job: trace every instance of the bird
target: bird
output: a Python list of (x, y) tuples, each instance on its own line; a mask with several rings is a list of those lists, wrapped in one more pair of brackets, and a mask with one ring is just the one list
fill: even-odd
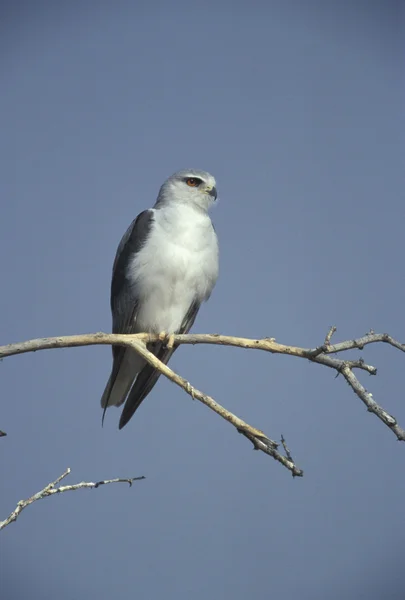
[[(217, 281), (219, 270), (219, 248), (217, 235), (208, 212), (217, 200), (216, 179), (205, 170), (187, 169), (174, 173), (163, 183), (153, 207), (142, 212), (135, 218), (120, 241), (113, 264), (110, 301), (112, 316), (112, 332), (123, 334), (145, 333), (160, 334), (160, 339), (167, 340), (170, 335), (187, 333), (192, 326), (202, 303), (208, 300)], [(160, 373), (131, 348), (112, 345), (112, 370), (101, 399), (104, 417), (107, 407), (125, 404), (120, 417), (119, 430), (125, 426), (159, 379)], [(166, 365), (175, 349), (163, 341), (148, 344), (148, 349)]]

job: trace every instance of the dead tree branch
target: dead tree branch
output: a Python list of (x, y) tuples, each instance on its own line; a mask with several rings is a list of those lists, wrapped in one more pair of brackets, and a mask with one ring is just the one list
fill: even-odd
[[(371, 394), (362, 385), (354, 373), (355, 370), (365, 371), (371, 375), (376, 375), (377, 371), (376, 367), (366, 364), (362, 358), (353, 360), (341, 359), (331, 355), (354, 349), (362, 350), (366, 345), (374, 343), (386, 343), (405, 353), (405, 346), (387, 334), (377, 334), (372, 331), (360, 338), (333, 344), (331, 339), (337, 328), (332, 326), (326, 336), (323, 344), (313, 349), (281, 344), (276, 342), (274, 338), (253, 339), (215, 334), (198, 334), (172, 335), (166, 339), (168, 344), (176, 346), (183, 344), (210, 344), (231, 346), (249, 349), (256, 349), (275, 354), (283, 354), (305, 359), (332, 369), (341, 374), (369, 411), (375, 414), (396, 436), (398, 440), (405, 441), (405, 430), (400, 427), (395, 418), (378, 405)], [(238, 431), (252, 442), (255, 448), (271, 456), (289, 470), (295, 476), (303, 476), (303, 471), (296, 466), (282, 437), (285, 454), (279, 454), (278, 444), (260, 430), (248, 424), (216, 402), (213, 398), (194, 388), (191, 384), (160, 361), (147, 348), (147, 343), (165, 340), (161, 335), (144, 333), (131, 335), (97, 333), (79, 335), (36, 339), (0, 347), (0, 359), (10, 356), (39, 350), (94, 345), (118, 345), (130, 347), (140, 354), (146, 361), (179, 386), (193, 398), (200, 401), (233, 425)]]
[(67, 468), (65, 472), (54, 481), (50, 483), (41, 490), (29, 498), (28, 499), (19, 501), (16, 507), (6, 519), (0, 522), (0, 531), (11, 523), (16, 521), (21, 512), (28, 506), (37, 501), (52, 495), (63, 493), (69, 491), (75, 491), (79, 489), (88, 489), (97, 488), (104, 484), (119, 483), (128, 483), (130, 487), (134, 481), (145, 479), (144, 476), (123, 479), (119, 478), (108, 480), (103, 480), (96, 483), (92, 482), (83, 482), (76, 484), (55, 487), (65, 478), (70, 474), (71, 469)]

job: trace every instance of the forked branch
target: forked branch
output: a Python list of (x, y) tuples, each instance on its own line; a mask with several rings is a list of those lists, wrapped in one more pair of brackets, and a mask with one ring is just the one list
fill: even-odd
[[(342, 359), (331, 355), (354, 349), (362, 350), (366, 345), (374, 343), (386, 343), (405, 353), (405, 344), (400, 343), (387, 334), (377, 334), (372, 331), (360, 338), (332, 344), (331, 339), (337, 327), (331, 327), (322, 345), (312, 349), (286, 345), (277, 343), (274, 338), (253, 339), (213, 334), (197, 334), (173, 335), (167, 338), (167, 344), (177, 346), (183, 344), (210, 344), (231, 346), (249, 349), (256, 349), (275, 354), (284, 354), (309, 360), (335, 370), (337, 374), (341, 374), (369, 411), (373, 413), (394, 432), (398, 440), (405, 441), (405, 430), (400, 427), (395, 418), (377, 404), (372, 395), (363, 387), (353, 371), (358, 370), (364, 371), (371, 375), (376, 375), (377, 371), (376, 367), (366, 364), (362, 358), (353, 360)], [(248, 424), (220, 405), (211, 397), (196, 389), (186, 380), (172, 370), (147, 349), (147, 343), (161, 341), (163, 336), (145, 333), (131, 335), (96, 333), (71, 336), (36, 339), (0, 347), (0, 359), (8, 356), (47, 349), (94, 345), (118, 345), (131, 347), (160, 372), (187, 392), (192, 398), (200, 401), (233, 425), (238, 431), (252, 442), (255, 448), (271, 456), (285, 467), (295, 476), (302, 476), (303, 472), (294, 462), (283, 438), (282, 443), (284, 454), (279, 453), (278, 444), (260, 430)]]

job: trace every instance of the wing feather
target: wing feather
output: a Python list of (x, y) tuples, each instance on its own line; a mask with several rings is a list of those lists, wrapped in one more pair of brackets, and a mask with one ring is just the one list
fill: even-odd
[[(113, 333), (137, 333), (137, 313), (139, 304), (137, 296), (136, 287), (129, 282), (127, 275), (127, 271), (130, 260), (139, 252), (146, 242), (154, 220), (154, 211), (151, 209), (141, 212), (131, 224), (121, 240), (114, 261), (111, 288), (111, 308), (113, 320), (112, 329)], [(110, 403), (110, 396), (119, 375), (125, 353), (127, 349), (119, 346), (112, 346), (113, 362), (112, 371), (101, 401), (102, 407), (106, 408)], [(118, 405), (125, 400), (125, 396), (113, 402)], [(130, 387), (131, 383), (126, 387)]]

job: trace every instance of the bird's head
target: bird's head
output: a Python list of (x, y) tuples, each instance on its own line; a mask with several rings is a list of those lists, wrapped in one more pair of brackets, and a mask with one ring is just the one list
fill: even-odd
[(187, 169), (175, 173), (165, 181), (160, 190), (156, 205), (171, 202), (193, 205), (202, 210), (207, 211), (217, 198), (216, 182), (214, 177), (207, 172), (193, 169)]

